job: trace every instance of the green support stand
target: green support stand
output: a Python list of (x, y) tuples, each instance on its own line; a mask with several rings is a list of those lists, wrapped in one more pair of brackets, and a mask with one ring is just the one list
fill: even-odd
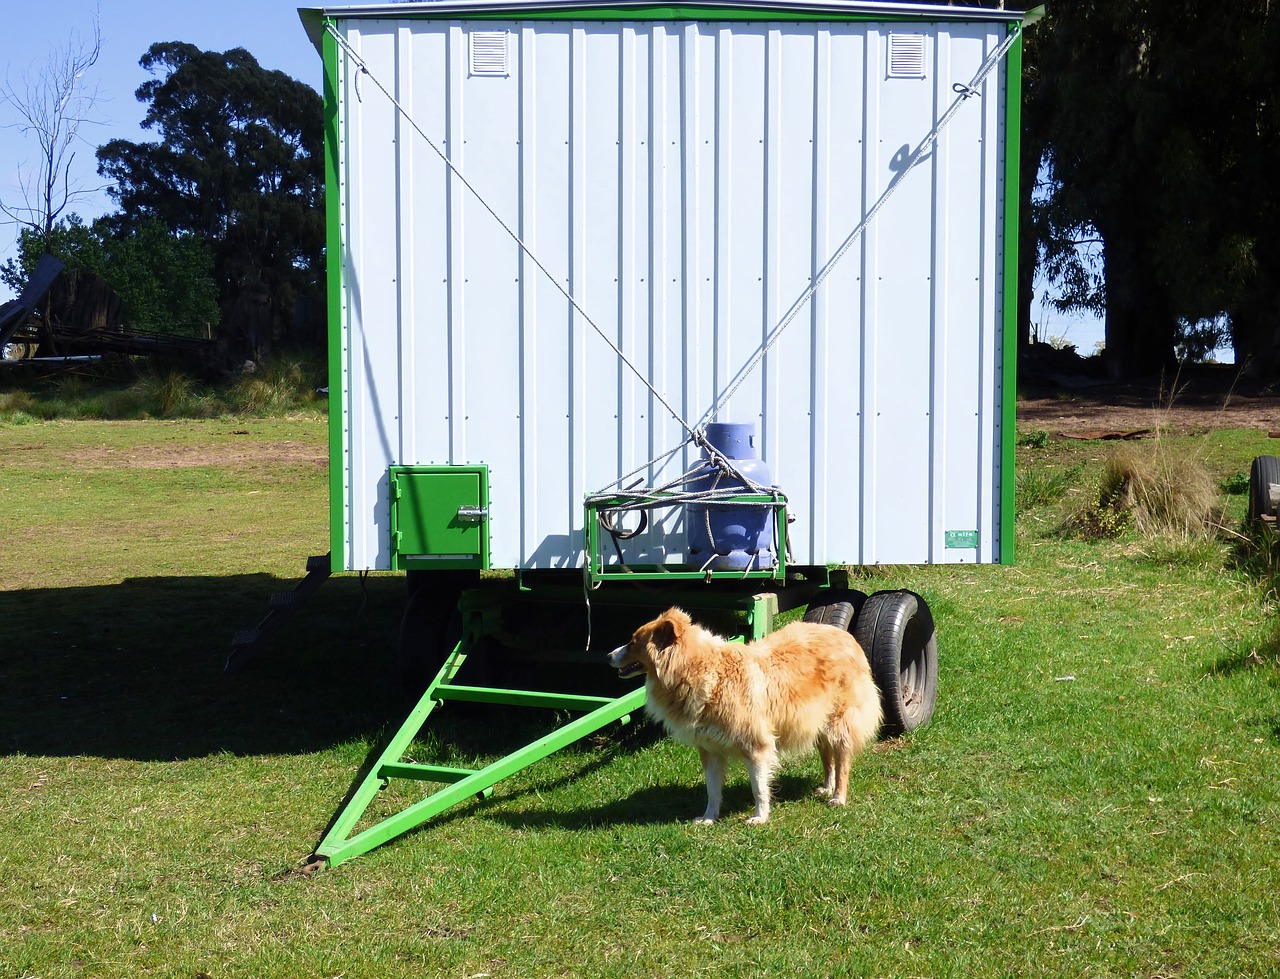
[[(643, 685), (615, 698), (463, 685), (454, 682), (468, 654), (483, 636), (487, 614), (492, 616), (494, 603), (470, 592), (463, 599), (464, 634), (407, 718), (356, 787), (316, 849), (315, 856), (329, 867), (339, 865), (415, 828), (453, 806), (476, 796), (488, 797), (496, 783), (615, 722), (628, 723), (645, 702)], [(448, 701), (542, 708), (582, 712), (581, 716), (487, 766), (476, 770), (403, 761), (405, 755), (435, 709)], [(716, 606), (745, 612), (745, 628), (739, 638), (750, 641), (772, 631), (777, 605), (776, 595), (713, 596), (684, 595), (690, 607)], [(371, 802), (392, 778), (435, 783), (443, 786), (397, 813), (355, 832)], [(620, 594), (610, 598), (624, 609), (652, 603), (654, 597)]]

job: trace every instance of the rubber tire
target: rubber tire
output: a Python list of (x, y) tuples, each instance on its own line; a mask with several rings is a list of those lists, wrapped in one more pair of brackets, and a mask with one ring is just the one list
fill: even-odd
[(832, 589), (825, 592), (808, 606), (803, 618), (805, 622), (833, 625), (841, 629), (852, 632), (858, 615), (867, 598), (866, 594), (858, 590)]
[(867, 656), (874, 679), (880, 691), (884, 716), (881, 737), (893, 737), (910, 732), (928, 723), (933, 715), (937, 694), (937, 649), (936, 630), (928, 605), (922, 597), (911, 591), (882, 591), (868, 597), (855, 623), (854, 634)]
[(1280, 458), (1268, 455), (1256, 457), (1251, 464), (1248, 519), (1250, 524), (1257, 523), (1269, 508), (1269, 486), (1273, 483), (1280, 483)]
[(398, 684), (402, 694), (411, 697), (419, 697), (438, 672), (448, 654), (462, 637), (462, 623), (458, 603), (461, 593), (452, 589), (438, 590), (432, 587), (417, 587), (410, 592), (402, 618), (397, 648), (396, 669)]

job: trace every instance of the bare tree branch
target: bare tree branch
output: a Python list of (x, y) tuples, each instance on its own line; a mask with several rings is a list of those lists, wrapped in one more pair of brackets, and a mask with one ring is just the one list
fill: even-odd
[(103, 40), (96, 12), (88, 38), (73, 30), (64, 46), (51, 51), (42, 68), (28, 67), (17, 84), (7, 77), (0, 87), (0, 107), (8, 108), (15, 121), (4, 123), (35, 144), (37, 160), (18, 164), (18, 200), (0, 198), (0, 213), (10, 222), (34, 230), (49, 246), (54, 225), (73, 203), (91, 196), (99, 189), (77, 187), (70, 176), (77, 142), (82, 141), (81, 127), (100, 123), (95, 111), (100, 99), (97, 84), (89, 76), (99, 57)]

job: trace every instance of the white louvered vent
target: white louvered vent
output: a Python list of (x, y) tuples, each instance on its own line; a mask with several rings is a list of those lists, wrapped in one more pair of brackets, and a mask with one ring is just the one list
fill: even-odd
[(509, 74), (508, 61), (508, 36), (506, 31), (471, 31), (470, 36), (470, 76), (491, 76), (504, 77)]
[(925, 34), (891, 33), (888, 37), (888, 78), (925, 78)]

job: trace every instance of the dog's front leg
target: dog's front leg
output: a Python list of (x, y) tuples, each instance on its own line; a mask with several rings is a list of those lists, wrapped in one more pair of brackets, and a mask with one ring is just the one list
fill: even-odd
[(773, 745), (769, 745), (750, 754), (746, 759), (752, 791), (755, 802), (755, 810), (753, 816), (748, 819), (748, 824), (761, 824), (768, 821), (771, 805), (771, 783), (777, 767), (777, 755)]
[(718, 817), (721, 805), (723, 787), (725, 778), (725, 758), (699, 747), (699, 754), (702, 764), (706, 782), (708, 802), (706, 810), (701, 818), (695, 820), (696, 824), (711, 825)]

